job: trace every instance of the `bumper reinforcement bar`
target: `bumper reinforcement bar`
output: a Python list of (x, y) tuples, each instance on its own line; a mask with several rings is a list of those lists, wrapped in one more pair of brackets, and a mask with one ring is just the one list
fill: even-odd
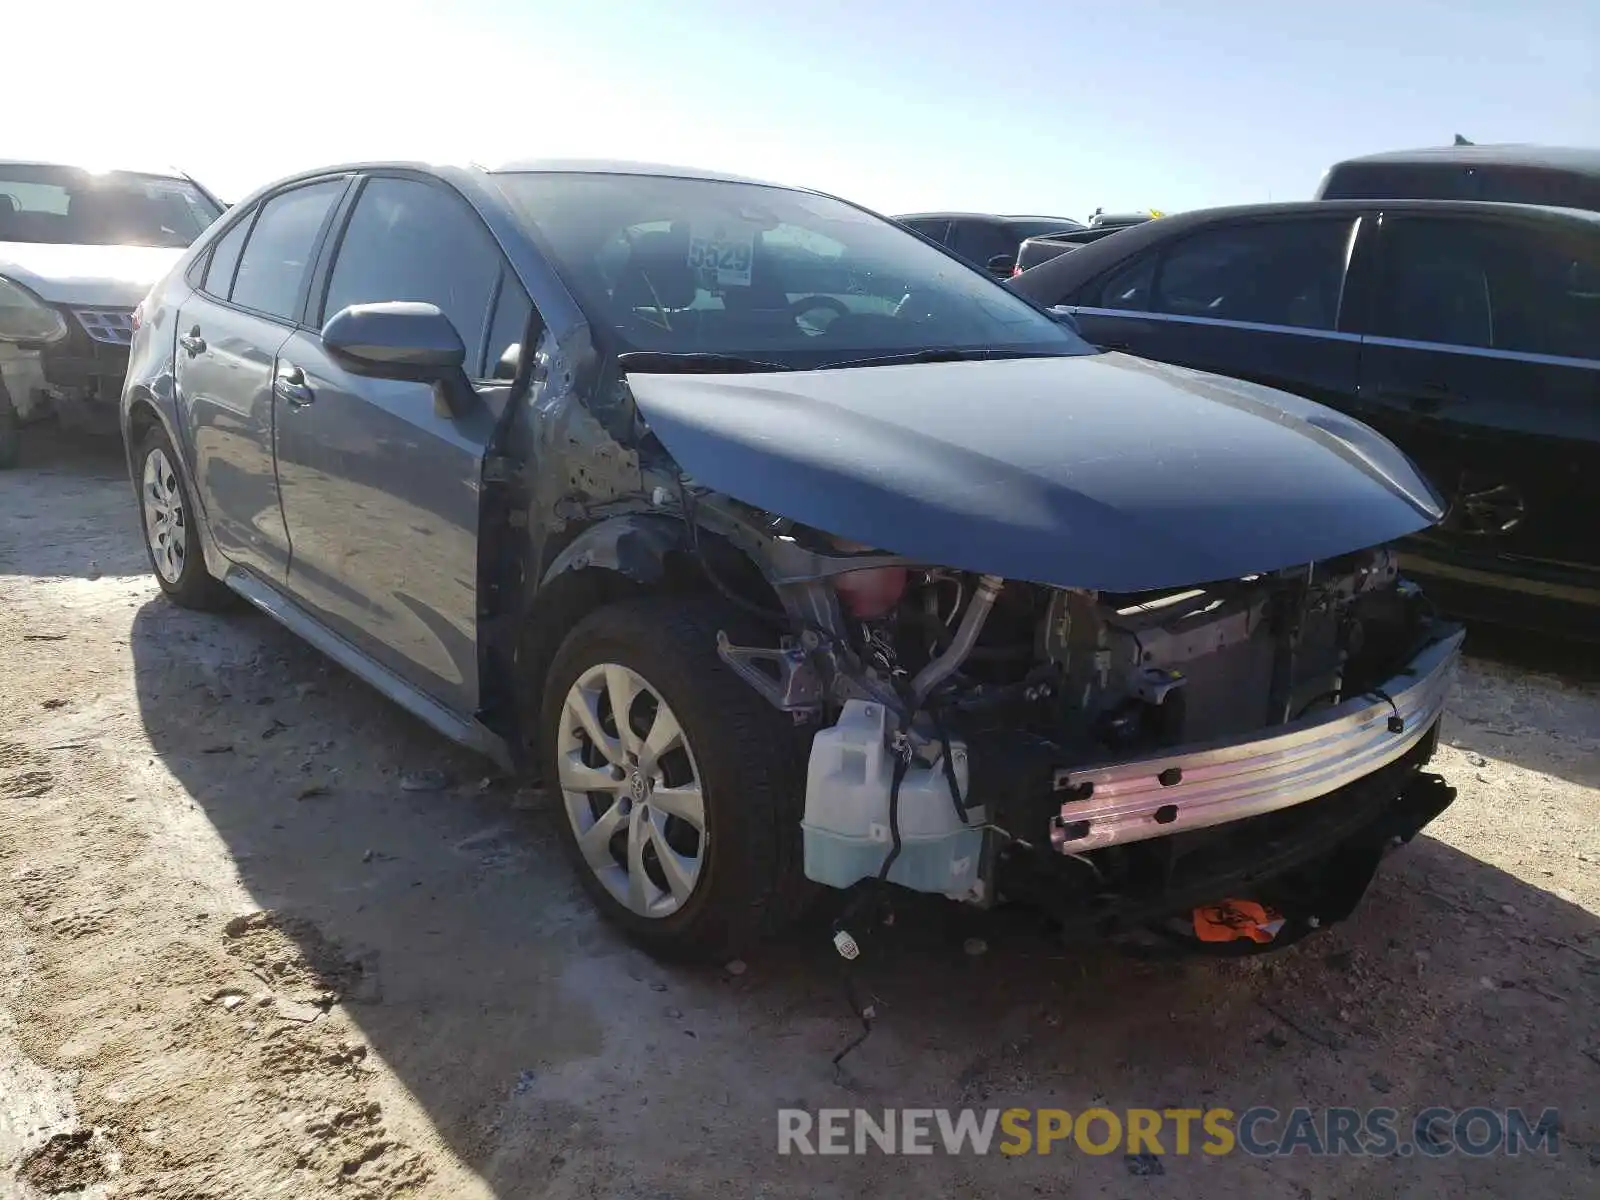
[(1451, 677), (1465, 634), (1459, 629), (1423, 648), (1402, 671), (1377, 689), (1287, 725), (1260, 739), (1215, 743), (1171, 753), (1056, 771), (1053, 786), (1064, 801), (1050, 831), (1053, 845), (1063, 853), (1078, 853), (1218, 825), (1294, 806), (1339, 789), (1395, 761), (1420, 742), (1442, 713)]

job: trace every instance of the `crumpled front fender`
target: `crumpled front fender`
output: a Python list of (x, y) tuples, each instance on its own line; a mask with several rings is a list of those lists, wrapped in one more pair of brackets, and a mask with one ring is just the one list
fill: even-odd
[(621, 515), (603, 519), (583, 532), (558, 553), (541, 577), (541, 590), (566, 573), (594, 568), (612, 571), (646, 587), (658, 584), (665, 578), (667, 555), (688, 549), (687, 534), (681, 518), (642, 513)]

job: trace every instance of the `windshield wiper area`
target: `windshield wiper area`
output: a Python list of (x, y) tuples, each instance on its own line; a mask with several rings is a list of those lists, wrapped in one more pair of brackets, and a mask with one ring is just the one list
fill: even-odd
[(618, 355), (618, 365), (623, 373), (636, 372), (640, 373), (735, 374), (786, 371), (792, 369), (777, 363), (732, 355), (712, 353), (678, 353), (654, 351), (630, 351)]
[(1053, 356), (1037, 351), (987, 349), (930, 348), (916, 351), (828, 363), (823, 369), (838, 369), (902, 364), (931, 363)]

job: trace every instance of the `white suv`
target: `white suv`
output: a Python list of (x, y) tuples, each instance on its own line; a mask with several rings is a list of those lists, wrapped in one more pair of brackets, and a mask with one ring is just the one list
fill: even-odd
[(15, 463), (20, 425), (53, 412), (67, 426), (111, 433), (117, 430), (117, 407), (138, 302), (225, 206), (193, 180), (173, 172), (93, 171), (74, 166), (0, 160), (0, 468)]

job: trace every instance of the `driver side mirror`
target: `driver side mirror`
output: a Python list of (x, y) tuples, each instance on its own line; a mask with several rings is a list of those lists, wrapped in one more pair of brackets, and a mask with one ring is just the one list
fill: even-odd
[(999, 278), (1010, 278), (1016, 265), (1015, 256), (1002, 254), (991, 257), (987, 263), (987, 271)]
[(374, 377), (435, 383), (464, 370), (465, 347), (452, 322), (433, 304), (409, 302), (384, 302), (346, 306), (326, 321), (321, 334), (324, 345), (332, 357), (352, 373)]
[(332, 359), (355, 375), (433, 384), (437, 406), (447, 414), (459, 414), (466, 398), (471, 395), (471, 386), (464, 369), (466, 351), (458, 330), (436, 305), (417, 302), (384, 302), (346, 306), (327, 320), (321, 332), (322, 343)]

